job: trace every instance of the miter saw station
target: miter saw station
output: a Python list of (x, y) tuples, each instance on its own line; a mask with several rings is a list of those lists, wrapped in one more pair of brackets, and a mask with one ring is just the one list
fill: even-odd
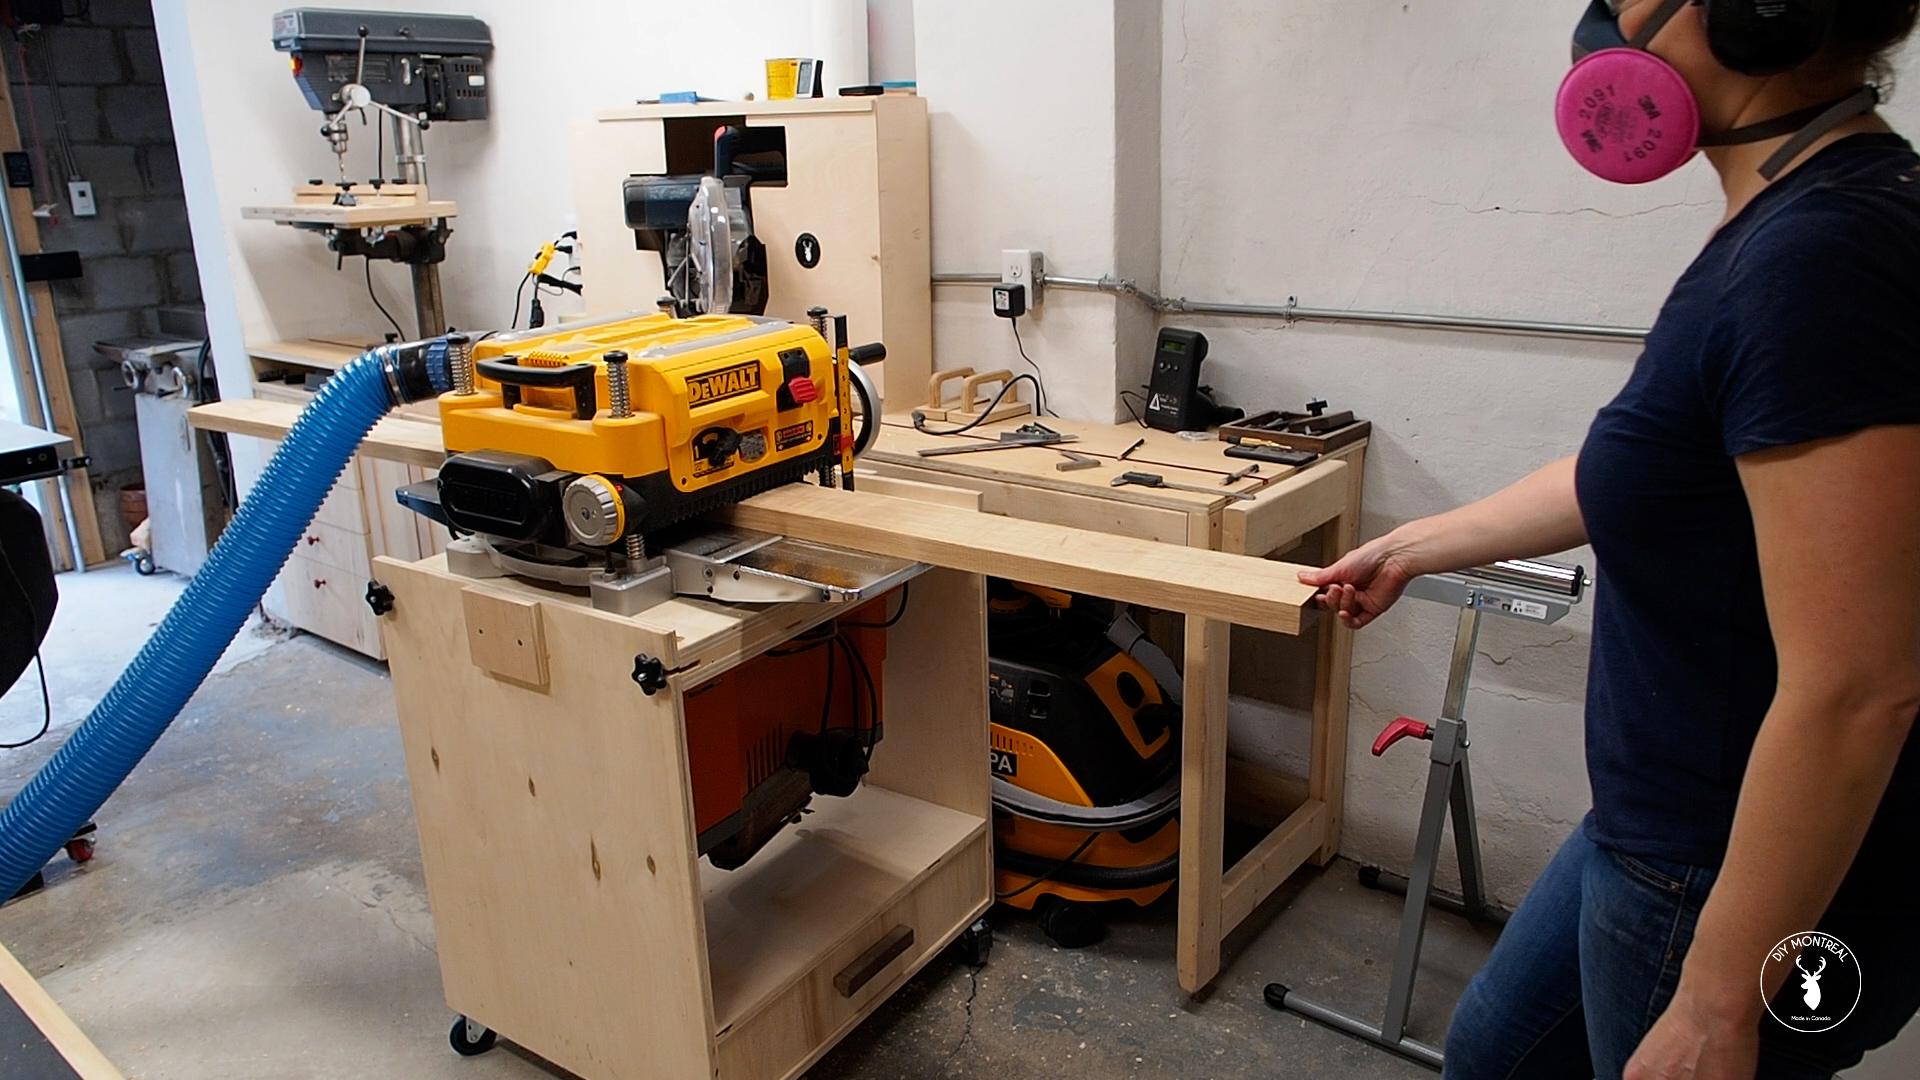
[[(877, 435), (880, 399), (862, 365), (885, 359), (882, 345), (848, 346), (846, 319), (822, 316), (813, 327), (755, 316), (643, 313), (475, 338), (451, 334), (429, 346), (448, 350), (454, 387), (438, 399), (447, 456), (435, 479), (398, 490), (399, 502), (462, 534), (445, 548), (449, 571), (474, 578), (520, 577), (586, 592), (597, 609), (629, 616), (678, 596), (745, 604), (809, 602), (844, 606), (848, 613), (691, 691), (687, 725), (699, 850), (724, 870), (742, 865), (817, 794), (852, 794), (879, 739), (886, 631), (906, 610), (907, 584), (927, 566), (710, 524), (699, 517), (766, 490), (803, 479), (852, 488), (854, 460)], [(648, 695), (666, 688), (668, 673), (658, 660), (639, 657), (632, 677)]]
[[(337, 177), (330, 183), (317, 177), (296, 188), (291, 206), (248, 208), (247, 215), (325, 234), (330, 248), (342, 258), (354, 256), (404, 263), (410, 267), (420, 336), (433, 336), (447, 327), (437, 265), (444, 261), (454, 205), (429, 196), (424, 134), (434, 122), (487, 119), (489, 103), (486, 64), (493, 48), (488, 26), (476, 17), (450, 15), (295, 8), (274, 15), (273, 47), (289, 54), (292, 72), (309, 105), (326, 116), (319, 130), (337, 159)], [(380, 151), (371, 180), (349, 180), (347, 158), (353, 117), (366, 127), (370, 113)], [(392, 176), (384, 146), (390, 129)]]

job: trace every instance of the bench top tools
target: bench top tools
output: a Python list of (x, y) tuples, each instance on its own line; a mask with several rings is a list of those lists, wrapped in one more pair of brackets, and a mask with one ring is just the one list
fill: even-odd
[(1251, 493), (1222, 490), (1194, 485), (1189, 485), (1169, 482), (1159, 474), (1140, 472), (1127, 472), (1113, 478), (1111, 485), (1115, 487), (1130, 486), (1140, 486), (1160, 489), (1185, 491), (1251, 501), (1257, 496)]

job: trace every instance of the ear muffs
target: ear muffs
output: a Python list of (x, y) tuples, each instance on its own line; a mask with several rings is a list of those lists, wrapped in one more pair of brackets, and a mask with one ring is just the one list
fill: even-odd
[(1813, 58), (1827, 42), (1834, 23), (1838, 0), (1705, 0), (1706, 29), (1710, 47), (1717, 60), (1728, 69), (1752, 76), (1765, 76), (1787, 71)]

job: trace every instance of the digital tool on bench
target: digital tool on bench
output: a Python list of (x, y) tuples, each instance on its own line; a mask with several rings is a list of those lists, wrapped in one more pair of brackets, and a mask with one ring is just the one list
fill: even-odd
[(1205, 427), (1212, 410), (1211, 399), (1203, 401), (1200, 384), (1200, 369), (1209, 349), (1206, 337), (1195, 331), (1164, 327), (1160, 332), (1155, 349), (1146, 410), (1146, 422), (1152, 427), (1167, 431), (1197, 430)]

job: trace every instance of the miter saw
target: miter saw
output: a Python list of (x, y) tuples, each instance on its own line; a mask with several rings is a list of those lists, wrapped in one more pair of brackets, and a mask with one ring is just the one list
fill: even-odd
[(629, 615), (680, 593), (738, 602), (859, 602), (913, 576), (916, 565), (702, 525), (697, 517), (779, 485), (806, 479), (851, 487), (853, 461), (876, 437), (881, 404), (877, 390), (862, 366), (885, 358), (882, 345), (848, 346), (845, 320), (819, 310), (811, 327), (759, 316), (631, 314), (534, 331), (445, 338), (456, 387), (438, 401), (448, 457), (435, 480), (401, 489), (402, 503), (465, 534), (446, 549), (449, 569), (476, 577), (518, 575), (585, 589), (600, 609)]
[(751, 201), (753, 183), (785, 183), (784, 131), (724, 125), (714, 133), (714, 165), (710, 174), (630, 176), (622, 186), (626, 223), (635, 235), (636, 247), (660, 254), (668, 296), (661, 298), (662, 307), (682, 316), (704, 313), (764, 314), (769, 299), (767, 252), (753, 232)]

